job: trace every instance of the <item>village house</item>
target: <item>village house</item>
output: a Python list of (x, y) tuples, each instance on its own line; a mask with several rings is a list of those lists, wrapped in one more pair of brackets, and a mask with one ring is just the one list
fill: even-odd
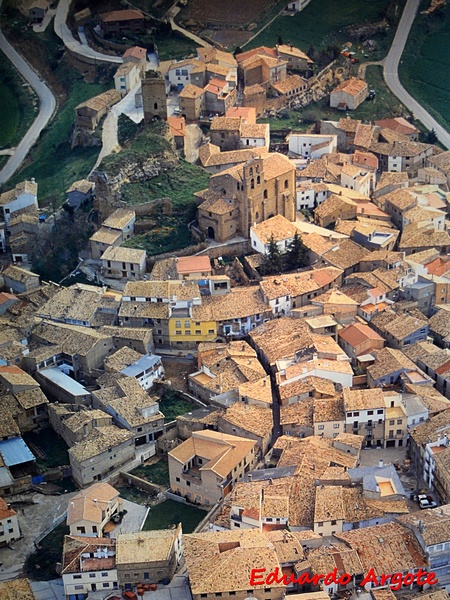
[(320, 158), (324, 155), (336, 152), (337, 148), (337, 136), (332, 135), (309, 134), (292, 131), (288, 136), (289, 152), (293, 153), (304, 158), (312, 158), (310, 159)]
[(404, 118), (402, 117), (396, 117), (394, 118), (390, 118), (379, 120), (374, 121), (374, 125), (382, 128), (383, 129), (387, 128), (395, 132), (408, 137), (410, 141), (418, 141), (419, 134), (419, 130), (413, 125)]
[(378, 350), (383, 348), (385, 344), (385, 340), (367, 324), (356, 322), (339, 330), (338, 335), (338, 340), (340, 345), (348, 356), (352, 359), (352, 363), (356, 365), (358, 356), (370, 354), (374, 350)]
[(109, 246), (103, 253), (100, 258), (102, 266), (101, 271), (104, 276), (110, 278), (125, 279), (123, 280), (141, 279), (146, 272), (146, 251), (132, 248)]
[(204, 89), (190, 83), (185, 85), (178, 96), (180, 112), (187, 122), (194, 122), (198, 120), (205, 109), (205, 93)]
[(86, 596), (97, 589), (107, 592), (118, 589), (118, 582), (116, 564), (116, 540), (108, 537), (82, 537), (78, 535), (65, 535), (61, 563), (61, 574), (66, 597), (74, 597)]
[(61, 404), (56, 402), (49, 405), (48, 410), (50, 424), (54, 430), (66, 443), (70, 447), (81, 441), (97, 427), (102, 427), (112, 425), (111, 416), (100, 410), (90, 410), (87, 408), (74, 405)]
[(236, 402), (218, 417), (218, 431), (227, 434), (255, 440), (259, 449), (258, 458), (262, 458), (266, 455), (272, 444), (273, 422), (272, 409), (264, 407), (240, 403)]
[(145, 28), (145, 18), (143, 14), (140, 10), (132, 9), (126, 9), (124, 10), (118, 10), (99, 14), (98, 17), (101, 29), (104, 35), (119, 35), (125, 33), (137, 33), (142, 32)]
[(75, 107), (75, 126), (91, 132), (94, 131), (98, 124), (109, 109), (121, 99), (121, 94), (115, 89), (111, 89), (81, 103)]
[(237, 481), (242, 478), (244, 474), (256, 466), (257, 446), (256, 441), (232, 435), (210, 431), (193, 432), (192, 436), (168, 453), (170, 482), (171, 491), (186, 498), (190, 501), (212, 506), (228, 495)]
[(26, 210), (38, 210), (37, 193), (38, 187), (34, 179), (30, 179), (18, 184), (11, 190), (6, 191), (0, 194), (0, 219), (5, 222), (7, 228), (8, 228), (12, 215), (20, 214)]
[(302, 183), (297, 183), (296, 190), (297, 210), (300, 211), (304, 209), (308, 209), (311, 210), (322, 203), (328, 196), (328, 189), (324, 183), (316, 183), (305, 181)]
[(343, 394), (344, 406), (346, 414), (345, 428), (347, 433), (351, 433), (355, 435), (363, 435), (366, 447), (384, 447), (384, 425), (386, 409), (383, 392), (379, 389), (352, 390), (348, 388), (344, 388)]
[(143, 76), (145, 74), (147, 63), (147, 49), (142, 47), (134, 46), (129, 48), (123, 53), (122, 57), (123, 63), (128, 63), (130, 62), (136, 64), (139, 68)]
[(250, 232), (251, 248), (265, 255), (267, 255), (271, 241), (273, 240), (282, 254), (288, 250), (290, 244), (293, 240), (295, 235), (298, 231), (294, 224), (281, 215), (275, 215), (275, 216), (251, 227)]
[(389, 391), (384, 393), (384, 397), (386, 406), (385, 421), (385, 431), (384, 435), (386, 448), (391, 447), (401, 447), (406, 445), (408, 437), (408, 415), (407, 410), (402, 400), (402, 395), (394, 391)]
[(375, 359), (375, 363), (371, 365), (367, 368), (367, 382), (370, 388), (375, 388), (379, 387), (386, 388), (391, 388), (401, 382), (422, 385), (427, 385), (432, 381), (400, 350), (386, 347), (376, 352)]
[(411, 515), (402, 515), (396, 520), (400, 523), (412, 531), (426, 557), (429, 562), (429, 569), (433, 571), (439, 579), (439, 585), (448, 590), (450, 583), (450, 576), (445, 566), (450, 558), (450, 507), (448, 504), (439, 508), (430, 509), (423, 511), (420, 516), (420, 520)]
[(433, 145), (409, 141), (405, 142), (401, 141), (395, 141), (391, 143), (383, 142), (378, 142), (371, 145), (369, 149), (378, 158), (381, 171), (396, 172), (406, 172), (411, 177), (417, 176), (418, 170), (426, 166), (428, 159), (433, 156), (434, 150)]
[(427, 165), (432, 167), (438, 171), (446, 180), (448, 185), (450, 182), (450, 151), (446, 151), (435, 155), (430, 156), (427, 161)]
[(18, 294), (32, 291), (40, 287), (40, 280), (39, 275), (30, 271), (14, 265), (8, 265), (0, 274), (3, 278), (5, 287), (9, 292)]
[(128, 347), (123, 347), (104, 359), (104, 368), (107, 373), (120, 373), (126, 377), (134, 377), (144, 391), (151, 389), (156, 381), (162, 379), (164, 371), (160, 356), (147, 354), (143, 355)]
[(203, 343), (198, 345), (198, 362), (199, 370), (188, 375), (189, 390), (197, 397), (209, 403), (213, 397), (226, 393), (237, 390), (240, 384), (257, 381), (265, 377), (265, 371), (256, 356), (256, 352), (246, 342), (232, 341), (227, 344), (219, 343)]
[(352, 78), (344, 81), (333, 90), (330, 95), (330, 106), (333, 108), (337, 108), (340, 110), (354, 110), (368, 97), (368, 87), (365, 81), (356, 78)]
[(37, 311), (37, 315), (46, 320), (72, 325), (88, 327), (97, 327), (101, 324), (114, 324), (119, 307), (120, 295), (113, 291), (109, 292), (100, 287), (83, 284), (76, 284), (67, 288), (62, 287), (43, 305)]
[(357, 204), (345, 196), (339, 196), (335, 194), (332, 194), (321, 204), (314, 210), (314, 222), (321, 227), (326, 228), (335, 223), (338, 219), (343, 220), (347, 220), (356, 218), (357, 210)]
[(70, 536), (86, 536), (103, 538), (105, 525), (109, 522), (111, 518), (121, 510), (123, 502), (119, 496), (119, 492), (107, 482), (96, 483), (72, 497), (68, 504), (66, 522), (70, 529)]
[(136, 218), (134, 210), (124, 209), (116, 209), (103, 223), (99, 230), (92, 235), (90, 239), (90, 245), (91, 255), (94, 260), (100, 260), (102, 255), (107, 248), (111, 246), (115, 247), (119, 246), (133, 235), (134, 231), (134, 225)]
[(82, 205), (92, 200), (94, 193), (95, 187), (94, 183), (84, 179), (76, 181), (68, 188), (66, 192), (67, 196), (67, 200), (69, 207), (78, 208)]
[(418, 318), (405, 314), (397, 314), (391, 310), (387, 310), (374, 316), (371, 320), (371, 325), (379, 334), (383, 336), (389, 346), (400, 349), (420, 341), (426, 341), (429, 329), (427, 320)]
[(102, 385), (101, 389), (93, 392), (93, 400), (92, 404), (94, 408), (99, 408), (106, 413), (111, 416), (114, 424), (133, 433), (135, 446), (140, 446), (154, 442), (162, 433), (164, 428), (164, 416), (159, 409), (158, 396), (150, 396), (144, 391), (135, 378), (128, 376), (117, 377), (116, 382), (110, 382)]
[(3, 498), (0, 497), (0, 547), (8, 546), (13, 542), (20, 539), (21, 535), (17, 514), (17, 512), (8, 505)]
[(171, 529), (161, 529), (153, 531), (139, 531), (131, 533), (120, 533), (117, 539), (116, 550), (116, 562), (119, 587), (123, 589), (132, 591), (139, 582), (150, 583), (171, 580), (183, 560), (183, 547), (182, 528), (181, 524)]
[(79, 487), (84, 487), (102, 479), (111, 472), (133, 459), (135, 455), (133, 434), (126, 430), (120, 429), (112, 424), (104, 427), (96, 427), (82, 440), (69, 449), (69, 458), (72, 469), (72, 476)]
[(114, 83), (116, 91), (123, 97), (127, 94), (140, 83), (141, 80), (142, 70), (139, 64), (129, 61), (131, 62), (125, 62), (120, 65), (114, 75)]
[(14, 412), (21, 434), (37, 428), (40, 423), (47, 420), (47, 406), (49, 402), (37, 381), (27, 373), (17, 366), (0, 366), (0, 385), (14, 400), (16, 404)]
[(184, 150), (185, 139), (186, 135), (186, 123), (184, 117), (172, 116), (168, 116), (167, 121), (171, 135), (173, 136), (175, 147), (180, 150)]

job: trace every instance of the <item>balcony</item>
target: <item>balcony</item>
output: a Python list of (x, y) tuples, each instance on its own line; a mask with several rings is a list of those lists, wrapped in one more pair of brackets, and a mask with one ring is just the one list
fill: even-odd
[(201, 481), (201, 476), (199, 468), (195, 467), (194, 467), (182, 473), (182, 479), (195, 485), (201, 485), (202, 479)]

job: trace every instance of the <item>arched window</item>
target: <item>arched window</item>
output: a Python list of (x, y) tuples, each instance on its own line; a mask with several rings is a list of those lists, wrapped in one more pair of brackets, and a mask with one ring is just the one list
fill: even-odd
[(240, 190), (240, 185), (238, 181), (237, 184), (237, 190)]
[(263, 198), (266, 199), (268, 198), (268, 192), (266, 188), (263, 192)]
[(252, 177), (251, 182), (251, 189), (254, 189), (255, 185), (254, 183), (254, 179)]
[(249, 169), (249, 175), (252, 176), (253, 174), (253, 169), (251, 166)]
[(154, 104), (154, 110), (158, 110), (158, 104), (156, 101)]
[(284, 183), (284, 188), (287, 189), (289, 184), (288, 180), (286, 179)]
[(259, 212), (256, 212), (255, 215), (255, 219), (259, 219)]
[(221, 190), (222, 195), (226, 195), (226, 190), (224, 189)]
[(260, 184), (260, 177), (258, 174), (257, 179), (257, 184)]

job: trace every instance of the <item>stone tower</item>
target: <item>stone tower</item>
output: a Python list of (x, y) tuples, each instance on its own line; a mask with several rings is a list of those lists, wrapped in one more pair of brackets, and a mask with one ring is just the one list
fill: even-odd
[(165, 81), (161, 74), (155, 71), (148, 71), (145, 78), (142, 82), (142, 94), (144, 114), (144, 122), (149, 123), (155, 117), (165, 120), (167, 119), (167, 105)]

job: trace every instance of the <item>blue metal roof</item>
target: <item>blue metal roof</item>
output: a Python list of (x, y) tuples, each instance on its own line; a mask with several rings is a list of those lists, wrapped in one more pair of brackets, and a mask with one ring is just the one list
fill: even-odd
[(121, 373), (127, 376), (131, 376), (135, 377), (141, 373), (157, 364), (161, 361), (161, 357), (156, 355), (149, 355), (147, 354), (141, 358), (131, 365), (122, 370)]
[(8, 467), (36, 460), (35, 457), (21, 437), (14, 438), (0, 441), (0, 452), (7, 467)]

